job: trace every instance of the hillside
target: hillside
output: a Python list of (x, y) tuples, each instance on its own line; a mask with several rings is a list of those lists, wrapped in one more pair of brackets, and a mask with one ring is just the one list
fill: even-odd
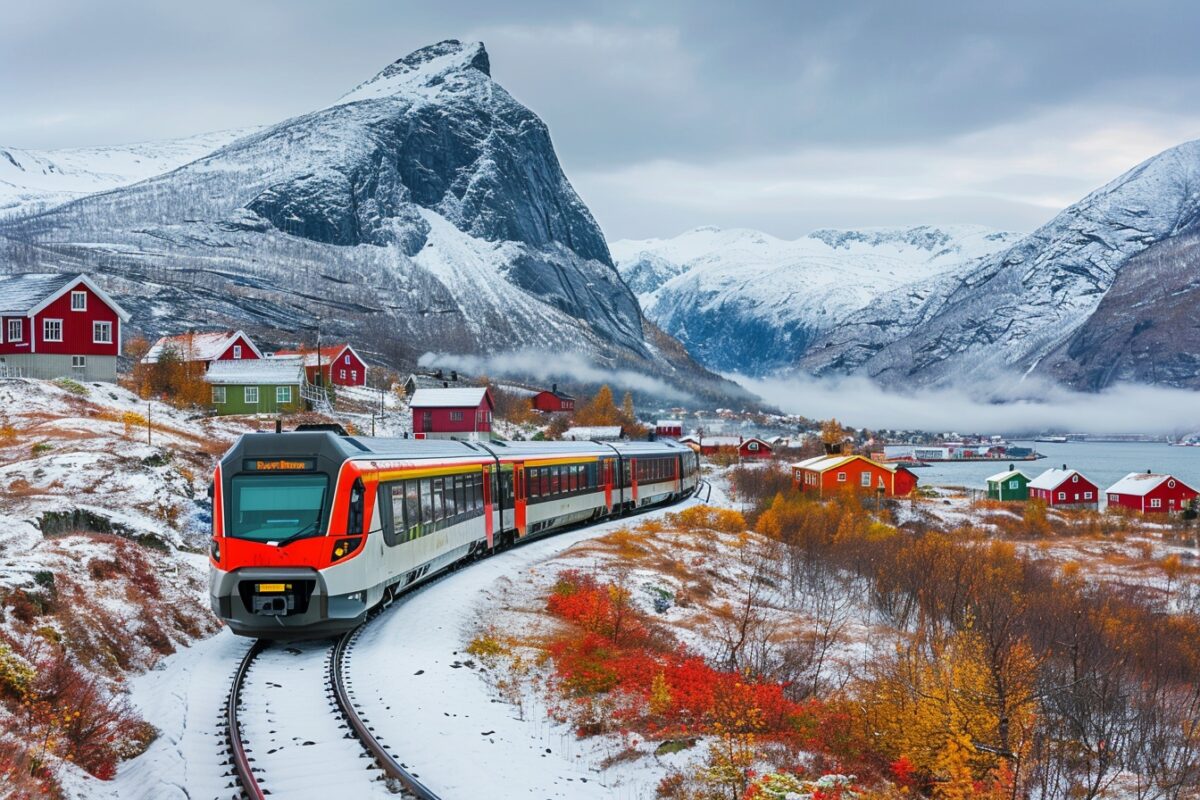
[[(1129, 318), (1116, 297), (1089, 327), (1110, 290), (1123, 283), (1121, 274), (1134, 255), (1193, 230), (1200, 213), (1200, 142), (1189, 142), (1153, 157), (1067, 209), (1033, 233), (975, 265), (888, 292), (813, 343), (799, 364), (799, 370), (817, 375), (862, 372), (885, 384), (940, 384), (969, 380), (990, 380), (1005, 373), (1041, 375), (1099, 389), (1118, 375), (1173, 386), (1193, 385), (1198, 375), (1188, 364), (1186, 342), (1169, 339), (1154, 358), (1175, 364), (1171, 369), (1102, 370), (1081, 378), (1078, 365), (1102, 360), (1106, 352), (1099, 343), (1110, 339), (1103, 331), (1111, 312)], [(1164, 261), (1146, 261), (1128, 283), (1172, 281), (1189, 272), (1187, 266)], [(1140, 321), (1156, 326), (1158, 306), (1142, 304)], [(1047, 357), (1059, 351), (1070, 354), (1067, 360)]]
[(976, 226), (919, 227), (893, 229), (819, 230), (797, 240), (783, 240), (758, 231), (741, 229), (698, 228), (673, 238), (614, 242), (611, 247), (623, 277), (637, 295), (647, 316), (680, 341), (705, 365), (717, 370), (761, 374), (794, 364), (817, 338), (885, 292), (945, 273), (1012, 244), (1019, 236)]
[(0, 260), (11, 270), (84, 269), (101, 274), (148, 335), (191, 326), (237, 326), (270, 338), (275, 330), (309, 338), (319, 321), (326, 336), (348, 337), (388, 364), (407, 367), (426, 351), (483, 355), (518, 349), (576, 353), (604, 368), (630, 368), (726, 400), (748, 396), (687, 360), (671, 363), (647, 342), (637, 301), (618, 276), (599, 228), (561, 170), (545, 124), (492, 80), (484, 45), (449, 40), (411, 53), (326, 107), (241, 137), (195, 162), (131, 186), (83, 198), (30, 218), (0, 223)]

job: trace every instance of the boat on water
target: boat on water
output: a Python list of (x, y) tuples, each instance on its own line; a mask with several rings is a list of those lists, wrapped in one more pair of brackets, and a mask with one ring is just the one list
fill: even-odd
[(1065, 436), (1043, 436), (1035, 439), (1035, 442), (1046, 443), (1066, 443), (1070, 440)]

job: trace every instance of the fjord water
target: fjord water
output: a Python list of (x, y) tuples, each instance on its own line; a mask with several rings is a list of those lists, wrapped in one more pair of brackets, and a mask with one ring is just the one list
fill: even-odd
[(1017, 445), (1033, 448), (1048, 457), (1035, 461), (1009, 461), (949, 463), (937, 463), (915, 470), (923, 485), (960, 486), (983, 489), (988, 476), (1004, 471), (1010, 463), (1033, 478), (1050, 467), (1060, 467), (1064, 464), (1081, 472), (1096, 484), (1102, 491), (1130, 472), (1144, 472), (1148, 469), (1157, 473), (1169, 473), (1200, 490), (1200, 447), (1175, 447), (1153, 442), (1081, 442), (1055, 443), (1016, 441)]

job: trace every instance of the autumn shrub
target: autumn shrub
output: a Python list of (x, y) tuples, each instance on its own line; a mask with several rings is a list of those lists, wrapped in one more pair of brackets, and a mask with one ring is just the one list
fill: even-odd
[(87, 387), (74, 380), (65, 377), (55, 379), (52, 383), (67, 392), (78, 397), (85, 397), (90, 393)]
[(667, 515), (667, 519), (670, 524), (681, 529), (693, 531), (709, 530), (727, 533), (742, 533), (748, 528), (744, 515), (734, 510), (705, 505), (695, 505)]
[(779, 461), (770, 461), (764, 464), (749, 466), (738, 466), (728, 471), (727, 476), (735, 496), (745, 503), (750, 504), (753, 509), (752, 518), (756, 516), (769, 505), (776, 495), (793, 493), (793, 477), (789, 465)]

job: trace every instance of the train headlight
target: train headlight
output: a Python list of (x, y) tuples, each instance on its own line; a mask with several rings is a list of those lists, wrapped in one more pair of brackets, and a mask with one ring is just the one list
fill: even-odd
[(219, 563), (221, 555), (220, 548), (220, 543), (218, 539), (214, 538), (210, 540), (210, 553), (213, 560)]
[(331, 557), (331, 561), (335, 562), (347, 556), (356, 550), (361, 541), (361, 537), (355, 537), (351, 538), (341, 538), (334, 541)]

